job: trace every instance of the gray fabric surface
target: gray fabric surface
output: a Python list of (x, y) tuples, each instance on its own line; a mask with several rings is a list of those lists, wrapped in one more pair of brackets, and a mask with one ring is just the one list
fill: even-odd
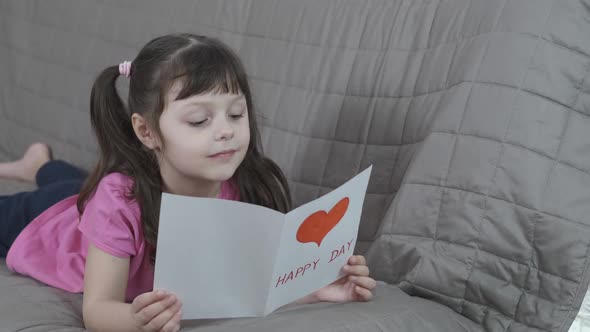
[[(445, 306), (419, 298), (409, 296), (398, 288), (379, 282), (374, 300), (367, 303), (352, 303), (341, 305), (326, 303), (280, 309), (274, 313), (262, 318), (253, 318), (218, 320), (185, 321), (183, 331), (200, 331), (207, 332), (228, 331), (252, 332), (269, 331), (319, 331), (330, 332), (361, 331), (365, 332), (402, 331), (434, 331), (475, 332), (482, 331), (478, 325), (464, 317), (456, 314)], [(84, 330), (81, 320), (81, 295), (65, 293), (39, 283), (31, 279), (14, 274), (8, 271), (4, 265), (0, 265), (0, 300), (0, 332), (9, 331), (56, 331), (71, 332)]]
[[(590, 42), (590, 3), (580, 0), (391, 0), (323, 0), (181, 1), (171, 4), (159, 1), (0, 1), (0, 152), (14, 159), (32, 142), (42, 140), (53, 146), (55, 155), (87, 168), (94, 162), (96, 147), (90, 131), (87, 109), (91, 81), (102, 68), (133, 57), (139, 48), (152, 37), (168, 32), (187, 31), (219, 37), (240, 54), (250, 75), (266, 152), (287, 172), (298, 205), (333, 189), (372, 163), (373, 167), (356, 252), (367, 254), (374, 277), (400, 287), (407, 292), (445, 305), (488, 331), (567, 331), (581, 302), (589, 280), (588, 268), (590, 187)], [(279, 318), (244, 323), (253, 331), (288, 330), (305, 323), (309, 330), (420, 330), (423, 319), (438, 331), (460, 331), (459, 315), (453, 313), (416, 315), (415, 298), (403, 298), (396, 288), (386, 288), (394, 293), (365, 307), (353, 305), (321, 307), (322, 316), (309, 309), (292, 320)], [(31, 330), (67, 316), (79, 324), (74, 311), (60, 293), (49, 306), (42, 300), (19, 313), (29, 315)], [(13, 279), (0, 274), (0, 293)], [(0, 322), (13, 322), (14, 316), (0, 310)], [(1, 183), (0, 192), (13, 191), (19, 188)], [(326, 322), (323, 317), (338, 317), (342, 322)], [(20, 280), (10, 294), (20, 294)]]

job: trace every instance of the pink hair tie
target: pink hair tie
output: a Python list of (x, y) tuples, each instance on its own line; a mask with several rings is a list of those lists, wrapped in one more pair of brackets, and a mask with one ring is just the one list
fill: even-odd
[(131, 63), (130, 61), (123, 61), (123, 62), (119, 64), (119, 72), (121, 75), (125, 75), (127, 77), (131, 76), (130, 75)]

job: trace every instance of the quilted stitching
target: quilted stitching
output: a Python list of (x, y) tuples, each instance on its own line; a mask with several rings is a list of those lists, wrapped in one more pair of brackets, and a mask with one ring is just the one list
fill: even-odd
[[(76, 2), (62, 0), (49, 3), (30, 1), (0, 1), (0, 64), (3, 73), (0, 103), (0, 150), (7, 158), (19, 155), (26, 145), (41, 138), (53, 146), (57, 156), (87, 168), (94, 163), (96, 149), (87, 119), (88, 91), (97, 70), (133, 56), (144, 42), (163, 32), (188, 30), (219, 37), (237, 50), (249, 71), (261, 121), (264, 149), (287, 172), (297, 205), (330, 191), (371, 163), (375, 169), (369, 186), (357, 251), (368, 253), (375, 276), (405, 289), (409, 293), (428, 297), (451, 307), (491, 331), (564, 331), (574, 315), (588, 283), (589, 213), (590, 164), (587, 133), (590, 128), (590, 45), (584, 37), (590, 33), (589, 6), (584, 1), (516, 0), (291, 1), (285, 0), (229, 1), (182, 1), (170, 6), (161, 2), (106, 1)], [(71, 44), (78, 46), (78, 52), (68, 51)]]

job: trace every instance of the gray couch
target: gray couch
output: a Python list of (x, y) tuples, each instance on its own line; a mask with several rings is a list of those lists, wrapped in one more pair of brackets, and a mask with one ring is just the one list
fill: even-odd
[[(0, 3), (0, 160), (16, 159), (32, 141), (45, 141), (53, 147), (56, 156), (88, 169), (96, 159), (96, 148), (87, 117), (90, 86), (96, 74), (105, 67), (134, 57), (139, 48), (152, 37), (169, 32), (187, 31), (219, 37), (240, 54), (250, 75), (266, 153), (279, 163), (288, 176), (297, 206), (327, 192), (373, 163), (374, 167), (364, 208), (357, 250), (368, 257), (373, 276), (380, 281), (373, 302), (338, 305), (325, 303), (282, 310), (263, 318), (185, 322), (188, 331), (567, 331), (578, 310), (589, 282), (590, 204), (590, 3), (586, 0), (390, 0), (352, 0), (148, 1), (4, 1)], [(0, 261), (0, 331), (82, 331), (81, 295), (65, 293), (12, 273)], [(0, 193), (5, 194), (32, 187), (0, 181)]]

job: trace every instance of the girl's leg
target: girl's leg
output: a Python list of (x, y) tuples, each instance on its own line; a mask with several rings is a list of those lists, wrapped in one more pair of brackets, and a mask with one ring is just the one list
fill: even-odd
[(60, 201), (72, 195), (78, 194), (83, 183), (83, 179), (73, 179), (68, 181), (54, 182), (46, 185), (32, 192), (24, 192), (6, 196), (0, 196), (0, 257), (5, 257), (10, 247), (20, 232), (36, 217), (51, 206)]
[(48, 145), (37, 143), (30, 146), (21, 159), (13, 162), (0, 163), (0, 177), (10, 179), (32, 182), (36, 182), (39, 188), (31, 192), (24, 192), (6, 196), (0, 196), (0, 257), (5, 257), (11, 245), (22, 230), (35, 218), (54, 204), (70, 196), (78, 194), (86, 176), (83, 171), (63, 161), (52, 161)]
[(35, 180), (38, 187), (43, 187), (55, 183), (67, 181), (84, 181), (87, 175), (84, 171), (62, 160), (51, 160), (40, 167), (35, 176)]
[(71, 180), (80, 180), (86, 178), (86, 173), (74, 166), (63, 161), (55, 161), (51, 160), (51, 153), (49, 148), (46, 144), (40, 143), (35, 143), (30, 146), (24, 154), (22, 158), (16, 161), (0, 163), (0, 178), (30, 182), (35, 183), (40, 187), (56, 182)]

